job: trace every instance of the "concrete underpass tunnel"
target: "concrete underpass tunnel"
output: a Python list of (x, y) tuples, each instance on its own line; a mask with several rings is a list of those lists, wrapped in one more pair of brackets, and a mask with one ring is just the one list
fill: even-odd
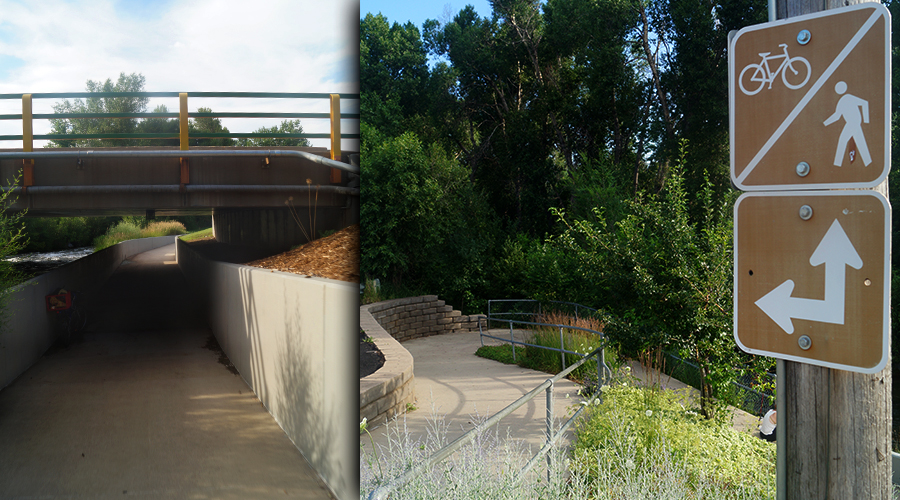
[(86, 291), (84, 303), (89, 317), (85, 333), (128, 332), (163, 330), (208, 328), (200, 305), (175, 260), (174, 244), (126, 258), (108, 279), (93, 291)]

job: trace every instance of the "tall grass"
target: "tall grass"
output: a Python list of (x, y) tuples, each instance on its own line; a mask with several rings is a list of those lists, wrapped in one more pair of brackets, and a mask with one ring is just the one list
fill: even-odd
[(175, 221), (157, 221), (149, 224), (143, 228), (138, 224), (130, 220), (123, 220), (112, 227), (103, 235), (94, 240), (95, 252), (124, 241), (136, 239), (160, 236), (167, 236), (187, 233), (185, 227), (182, 223)]
[[(509, 435), (503, 436), (496, 429), (487, 431), (448, 459), (414, 478), (391, 496), (391, 500), (404, 499), (486, 498), (513, 499), (682, 500), (734, 500), (774, 498), (774, 445), (734, 430), (726, 423), (707, 422), (681, 407), (677, 400), (680, 396), (644, 388), (625, 387), (626, 391), (604, 391), (604, 400), (584, 401), (593, 408), (579, 428), (575, 450), (571, 453), (561, 449), (552, 450), (549, 473), (546, 465), (540, 465), (517, 481), (518, 473), (533, 453)], [(360, 498), (365, 498), (378, 486), (387, 483), (447, 444), (447, 423), (433, 411), (425, 439), (411, 439), (403, 417), (387, 424), (388, 445), (374, 450), (365, 439), (360, 451)], [(700, 460), (684, 450), (698, 446), (708, 459)], [(608, 420), (597, 420), (601, 415), (608, 415)]]
[[(570, 328), (562, 328), (562, 336), (558, 327), (537, 327), (531, 336), (529, 343), (537, 345), (570, 351), (585, 355), (591, 352), (604, 344), (603, 338), (597, 334)], [(550, 373), (557, 373), (563, 370), (562, 361), (563, 356), (560, 352), (526, 345), (525, 351), (528, 367)], [(558, 312), (550, 312), (534, 318), (534, 322), (546, 323), (588, 329), (598, 332), (602, 332), (603, 326), (602, 322), (595, 318), (577, 318)], [(570, 378), (581, 381), (590, 380), (596, 380), (596, 365), (592, 363), (586, 363), (571, 373)], [(565, 353), (565, 364), (568, 366), (580, 360), (582, 356)]]

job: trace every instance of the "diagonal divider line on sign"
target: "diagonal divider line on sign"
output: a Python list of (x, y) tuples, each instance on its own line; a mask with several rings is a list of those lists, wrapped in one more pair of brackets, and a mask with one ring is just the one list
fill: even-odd
[(737, 178), (737, 183), (742, 184), (774, 144), (778, 140), (829, 78), (875, 23), (882, 16), (882, 12), (876, 9), (839, 54), (782, 123)]

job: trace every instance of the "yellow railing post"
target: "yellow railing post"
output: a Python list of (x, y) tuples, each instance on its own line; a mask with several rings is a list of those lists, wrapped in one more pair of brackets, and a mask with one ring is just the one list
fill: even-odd
[[(179, 115), (180, 133), (180, 150), (189, 150), (189, 123), (188, 116), (187, 93), (179, 93), (180, 109)], [(189, 167), (189, 158), (179, 158), (180, 170), (180, 192), (184, 193), (190, 178)]]
[[(23, 152), (33, 152), (33, 133), (32, 110), (32, 94), (23, 94), (22, 99), (23, 144)], [(34, 163), (34, 159), (23, 159), (23, 186), (26, 191), (28, 187), (34, 185), (33, 167)]]
[[(341, 129), (340, 106), (340, 98), (339, 94), (330, 94), (331, 143), (331, 160), (341, 161)], [(331, 173), (330, 179), (332, 183), (340, 183), (341, 179), (341, 174), (340, 170), (332, 168)]]
[(180, 107), (179, 119), (180, 129), (180, 150), (188, 150), (189, 148), (188, 134), (189, 128), (187, 97), (187, 93), (179, 93)]

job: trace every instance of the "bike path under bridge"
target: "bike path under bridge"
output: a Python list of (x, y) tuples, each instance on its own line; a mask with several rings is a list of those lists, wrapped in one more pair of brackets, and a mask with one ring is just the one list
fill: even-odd
[(105, 283), (85, 297), (89, 323), (83, 335), (67, 346), (55, 345), (38, 362), (0, 392), (0, 498), (194, 498), (253, 499), (276, 498), (324, 499), (332, 498), (308, 463), (220, 352), (175, 261), (175, 245), (169, 245), (128, 258)]

